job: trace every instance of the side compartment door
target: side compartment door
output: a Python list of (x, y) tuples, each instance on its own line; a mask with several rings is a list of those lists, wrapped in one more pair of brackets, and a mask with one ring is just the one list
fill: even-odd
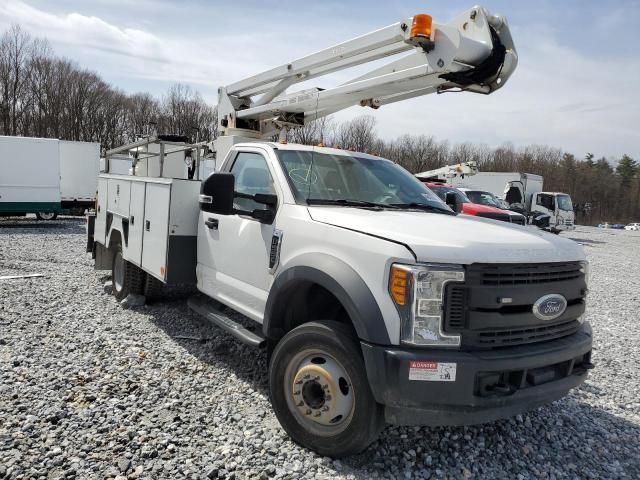
[(144, 227), (145, 199), (145, 190), (146, 182), (134, 181), (131, 187), (131, 199), (129, 215), (129, 234), (127, 248), (125, 254), (125, 258), (136, 265), (141, 266), (142, 262), (143, 233)]
[(146, 187), (144, 214), (142, 256), (142, 268), (164, 282), (166, 274), (166, 262), (171, 185), (170, 184), (148, 183)]
[(131, 181), (127, 179), (108, 178), (108, 191), (107, 206), (109, 212), (123, 218), (128, 218), (129, 214), (130, 196), (130, 189)]

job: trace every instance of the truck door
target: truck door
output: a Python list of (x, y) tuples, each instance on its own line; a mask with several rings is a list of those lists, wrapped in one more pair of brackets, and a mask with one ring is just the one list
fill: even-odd
[(533, 199), (531, 209), (532, 212), (539, 212), (550, 216), (550, 226), (552, 227), (556, 225), (556, 220), (555, 203), (554, 196), (548, 193), (538, 193), (533, 196)]
[[(218, 215), (201, 211), (199, 220), (198, 247), (198, 286), (201, 291), (229, 306), (258, 321), (262, 320), (272, 276), (269, 271), (269, 257), (275, 222), (271, 225), (261, 223), (256, 219), (239, 215)], [(257, 193), (276, 194), (273, 178), (266, 159), (259, 150), (237, 152), (230, 170), (235, 176), (235, 192), (253, 195)], [(263, 204), (258, 204), (249, 199), (237, 198), (234, 203), (235, 208), (246, 211), (265, 208)]]

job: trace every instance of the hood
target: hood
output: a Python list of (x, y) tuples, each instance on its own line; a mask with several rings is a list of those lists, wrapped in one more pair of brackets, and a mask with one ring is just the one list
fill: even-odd
[(520, 213), (514, 211), (508, 210), (501, 210), (502, 212), (507, 214), (511, 217), (524, 217), (524, 215)]
[(585, 259), (582, 247), (574, 241), (541, 231), (534, 227), (525, 227), (503, 222), (464, 215), (448, 215), (418, 211), (402, 211), (386, 210), (378, 211), (349, 207), (315, 206), (307, 208), (311, 217), (315, 221), (379, 237), (404, 244), (414, 252), (418, 261), (465, 264), (478, 263), (522, 263), (576, 261)]
[(475, 203), (469, 202), (463, 204), (463, 212), (472, 214), (475, 213), (488, 213), (507, 214), (506, 211), (499, 208)]

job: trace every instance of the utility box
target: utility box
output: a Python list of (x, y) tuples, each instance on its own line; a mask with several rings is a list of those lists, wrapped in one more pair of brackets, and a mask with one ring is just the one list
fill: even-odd
[(198, 197), (200, 189), (200, 181), (161, 177), (155, 178), (104, 174), (99, 177), (100, 186), (93, 238), (107, 246), (113, 238), (107, 238), (114, 230), (122, 237), (120, 241), (124, 259), (144, 269), (147, 273), (168, 284), (196, 283), (195, 275), (197, 260), (197, 230), (199, 210)]

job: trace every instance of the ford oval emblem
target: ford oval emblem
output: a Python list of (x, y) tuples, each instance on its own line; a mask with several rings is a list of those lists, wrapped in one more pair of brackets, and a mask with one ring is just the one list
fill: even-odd
[(562, 315), (565, 311), (567, 307), (567, 302), (564, 296), (557, 294), (549, 294), (538, 299), (534, 304), (532, 310), (534, 315), (541, 320), (552, 320)]

